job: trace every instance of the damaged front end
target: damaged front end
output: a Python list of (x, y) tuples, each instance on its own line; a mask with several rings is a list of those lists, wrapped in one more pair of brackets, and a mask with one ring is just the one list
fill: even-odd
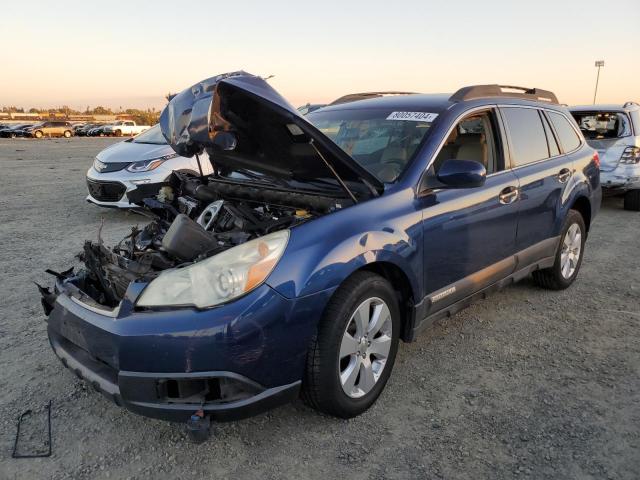
[[(187, 267), (254, 239), (288, 229), (348, 204), (349, 199), (292, 192), (285, 193), (263, 187), (211, 180), (207, 182), (175, 173), (171, 184), (162, 186), (160, 198), (141, 199), (147, 214), (153, 220), (142, 228), (134, 226), (129, 234), (112, 248), (105, 246), (101, 239), (85, 242), (83, 250), (79, 257), (85, 267), (76, 274), (71, 270), (57, 275), (59, 279), (73, 284), (99, 305), (114, 309), (122, 300), (130, 284), (134, 282), (149, 283), (166, 270)], [(45, 311), (49, 312), (55, 297), (43, 289), (43, 300), (46, 304)]]
[[(377, 195), (382, 191), (382, 184), (308, 122), (261, 78), (240, 71), (213, 77), (197, 84), (174, 97), (161, 115), (162, 133), (177, 154), (190, 157), (206, 151), (214, 169), (214, 175), (195, 177), (176, 173), (164, 184), (144, 185), (128, 194), (130, 202), (140, 206), (152, 222), (142, 228), (134, 227), (129, 235), (111, 249), (100, 240), (86, 242), (80, 256), (85, 268), (65, 278), (105, 309), (117, 307), (131, 283), (149, 283), (168, 270), (184, 268), (261, 237), (293, 228), (298, 224)], [(51, 308), (53, 295), (44, 293), (45, 311)]]
[[(262, 411), (295, 398), (300, 385), (300, 369), (306, 354), (306, 344), (295, 340), (309, 335), (308, 325), (318, 321), (315, 306), (325, 291), (298, 299), (285, 298), (267, 284), (267, 279), (284, 253), (290, 237), (299, 225), (381, 194), (384, 186), (302, 117), (261, 78), (239, 72), (211, 78), (175, 96), (160, 117), (163, 134), (177, 154), (190, 157), (206, 151), (215, 173), (197, 176), (176, 172), (165, 183), (144, 185), (127, 195), (150, 221), (143, 227), (134, 226), (126, 237), (110, 248), (101, 240), (101, 226), (95, 241), (86, 241), (79, 257), (82, 268), (50, 273), (57, 278), (53, 289), (40, 287), (52, 347), (64, 364), (115, 402), (143, 415), (182, 421), (198, 410), (217, 419), (236, 419)], [(291, 338), (288, 348), (275, 339)], [(291, 318), (305, 318), (305, 322), (293, 322)]]

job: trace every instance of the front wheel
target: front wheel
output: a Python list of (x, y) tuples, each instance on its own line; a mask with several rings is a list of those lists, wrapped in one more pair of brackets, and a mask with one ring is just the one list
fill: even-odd
[(39, 139), (43, 137), (43, 135), (42, 131), (39, 131), (39, 130), (35, 132), (34, 135), (35, 138)]
[(624, 209), (632, 211), (640, 211), (640, 190), (630, 190), (625, 193), (624, 200)]
[(396, 294), (389, 282), (378, 275), (368, 272), (357, 272), (346, 280), (334, 294), (326, 308), (308, 352), (306, 370), (302, 388), (302, 398), (310, 406), (323, 412), (343, 418), (353, 417), (366, 411), (379, 397), (391, 373), (398, 346), (400, 326), (400, 313)]
[(574, 281), (578, 274), (582, 262), (586, 237), (586, 228), (584, 220), (581, 214), (575, 210), (570, 210), (562, 230), (560, 242), (556, 253), (554, 265), (550, 268), (533, 272), (533, 277), (537, 284), (544, 288), (556, 290), (564, 289), (570, 286)]

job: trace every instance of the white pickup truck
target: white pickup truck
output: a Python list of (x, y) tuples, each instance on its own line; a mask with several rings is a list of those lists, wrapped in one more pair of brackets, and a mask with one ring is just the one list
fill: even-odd
[(128, 120), (121, 120), (105, 126), (103, 127), (103, 131), (104, 135), (109, 136), (115, 136), (119, 137), (125, 135), (137, 135), (141, 133), (150, 128), (150, 126), (146, 125), (144, 126), (135, 124), (136, 122)]

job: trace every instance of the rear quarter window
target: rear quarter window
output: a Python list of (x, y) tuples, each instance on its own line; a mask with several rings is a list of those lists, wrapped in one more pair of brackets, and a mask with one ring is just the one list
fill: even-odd
[(536, 108), (502, 107), (501, 111), (508, 129), (512, 162), (514, 167), (521, 166), (541, 160), (549, 158), (549, 150), (541, 116)]
[(554, 112), (549, 111), (547, 112), (559, 138), (562, 147), (564, 152), (570, 152), (578, 148), (581, 144), (581, 140), (575, 130), (564, 115)]

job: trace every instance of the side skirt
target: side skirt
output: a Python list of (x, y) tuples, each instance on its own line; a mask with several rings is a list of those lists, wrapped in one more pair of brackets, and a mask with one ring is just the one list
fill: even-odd
[[(418, 335), (429, 328), (434, 322), (443, 318), (447, 318), (455, 314), (479, 300), (487, 298), (492, 293), (500, 290), (527, 277), (534, 271), (553, 267), (555, 260), (555, 254), (560, 237), (553, 237), (515, 255), (516, 263), (516, 270), (509, 275), (443, 308), (432, 313), (428, 312), (433, 307), (431, 299), (435, 297), (427, 296), (418, 304), (414, 306), (415, 322), (412, 328), (408, 328), (403, 338), (406, 342), (415, 341)], [(531, 264), (532, 253), (544, 251), (548, 255), (541, 258), (537, 255), (539, 259)], [(440, 291), (454, 290), (456, 285), (460, 286), (466, 280), (464, 279)]]

